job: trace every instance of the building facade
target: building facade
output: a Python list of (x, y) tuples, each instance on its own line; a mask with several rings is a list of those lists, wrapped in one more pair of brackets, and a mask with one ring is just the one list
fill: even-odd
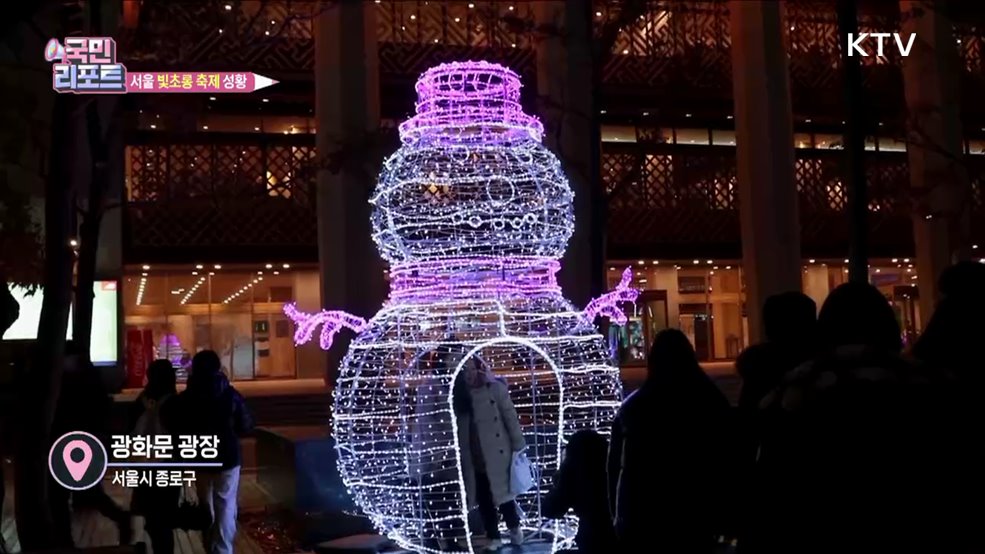
[[(575, 192), (603, 206), (604, 272), (611, 283), (630, 264), (642, 293), (627, 327), (609, 329), (612, 346), (625, 366), (644, 364), (650, 340), (662, 327), (680, 327), (692, 338), (702, 360), (730, 360), (757, 335), (750, 327), (747, 287), (762, 280), (744, 263), (739, 198), (740, 158), (785, 142), (741, 145), (744, 130), (737, 126), (735, 56), (752, 55), (749, 44), (733, 45), (734, 1), (569, 2), (376, 1), (339, 3), (281, 2), (126, 3), (119, 50), (129, 70), (252, 70), (281, 83), (252, 95), (165, 95), (134, 98), (130, 106), (125, 157), (125, 208), (119, 240), (124, 262), (119, 271), (124, 333), (149, 331), (154, 352), (186, 364), (188, 355), (205, 347), (219, 351), (234, 379), (321, 377), (332, 362), (313, 346), (295, 347), (281, 307), (292, 300), (308, 311), (331, 305), (358, 311), (374, 301), (359, 280), (385, 280), (386, 268), (354, 238), (369, 228), (361, 209), (369, 193), (373, 165), (395, 147), (393, 125), (413, 112), (413, 79), (426, 68), (447, 60), (482, 59), (504, 63), (525, 77), (524, 104), (546, 118), (563, 144), (567, 130), (555, 123), (586, 107), (601, 129), (597, 190)], [(773, 239), (799, 244), (801, 287), (818, 302), (847, 277), (848, 219), (843, 144), (845, 112), (837, 16), (831, 3), (787, 0), (772, 32), (783, 47), (789, 88), (789, 135), (796, 204), (774, 206), (777, 211), (796, 211), (800, 233)], [(922, 323), (913, 221), (921, 205), (913, 187), (903, 61), (893, 49), (861, 60), (868, 122), (864, 161), (868, 188), (870, 278), (894, 303), (905, 331), (915, 335)], [(985, 107), (973, 100), (985, 93), (982, 23), (972, 17), (953, 16), (954, 76), (960, 97), (959, 162), (966, 177), (969, 249), (985, 243)], [(859, 2), (860, 30), (897, 31), (906, 2)], [(601, 54), (552, 35), (550, 9), (563, 11), (568, 30), (578, 27), (571, 11), (583, 10)], [(591, 88), (588, 98), (564, 97), (565, 112), (551, 120), (554, 77)], [(566, 58), (585, 61), (581, 70), (571, 61), (563, 77), (549, 64), (551, 43), (561, 40)]]

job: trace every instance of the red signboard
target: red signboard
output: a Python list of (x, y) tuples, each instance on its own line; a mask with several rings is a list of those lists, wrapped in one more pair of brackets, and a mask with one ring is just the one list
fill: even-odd
[(126, 332), (126, 388), (141, 388), (145, 385), (146, 370), (153, 358), (153, 341), (151, 329), (140, 329), (129, 327)]

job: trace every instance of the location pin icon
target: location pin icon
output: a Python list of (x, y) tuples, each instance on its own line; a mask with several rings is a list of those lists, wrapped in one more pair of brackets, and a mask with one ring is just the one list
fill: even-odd
[[(62, 452), (63, 461), (71, 476), (77, 481), (81, 481), (90, 465), (92, 460), (92, 451), (89, 445), (83, 440), (72, 440), (65, 445)], [(80, 450), (83, 454), (82, 460), (77, 462), (72, 459), (71, 455), (74, 450)]]

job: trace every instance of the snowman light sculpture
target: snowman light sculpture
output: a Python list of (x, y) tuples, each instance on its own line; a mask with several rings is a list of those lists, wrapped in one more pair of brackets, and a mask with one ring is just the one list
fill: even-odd
[(373, 238), (390, 267), (390, 294), (382, 309), (369, 320), (339, 311), (304, 314), (291, 304), (284, 310), (297, 325), (295, 339), (300, 344), (310, 340), (320, 325), (320, 346), (328, 350), (336, 333), (347, 327), (356, 334), (342, 363), (334, 396), (333, 423), (341, 475), (355, 501), (376, 526), (403, 547), (422, 552), (473, 552), (479, 549), (470, 539), (470, 500), (458, 454), (460, 447), (452, 392), (456, 377), (468, 360), (474, 357), (507, 383), (525, 435), (528, 459), (538, 472), (538, 486), (517, 497), (524, 529), (556, 550), (572, 545), (578, 522), (572, 514), (558, 521), (541, 517), (540, 502), (559, 464), (566, 439), (579, 430), (592, 429), (606, 434), (621, 398), (620, 375), (592, 321), (599, 315), (624, 324), (620, 303), (635, 301), (638, 292), (628, 286), (632, 275), (628, 267), (618, 288), (577, 311), (563, 296), (555, 277), (566, 245), (573, 231), (573, 195), (556, 157), (542, 145), (543, 125), (519, 107), (520, 77), (504, 66), (483, 62), (439, 64), (418, 78), (416, 115), (399, 126), (402, 147), (386, 160), (371, 202)]

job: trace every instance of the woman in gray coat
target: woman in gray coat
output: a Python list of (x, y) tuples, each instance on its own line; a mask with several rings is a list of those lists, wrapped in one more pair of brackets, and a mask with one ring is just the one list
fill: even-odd
[(490, 543), (488, 549), (495, 550), (502, 546), (497, 508), (509, 530), (511, 544), (518, 545), (524, 543), (518, 508), (510, 488), (510, 479), (513, 454), (524, 449), (525, 443), (517, 414), (505, 382), (496, 378), (478, 358), (473, 357), (466, 362), (455, 383), (454, 398), (461, 458), (461, 464), (469, 506), (477, 504)]

